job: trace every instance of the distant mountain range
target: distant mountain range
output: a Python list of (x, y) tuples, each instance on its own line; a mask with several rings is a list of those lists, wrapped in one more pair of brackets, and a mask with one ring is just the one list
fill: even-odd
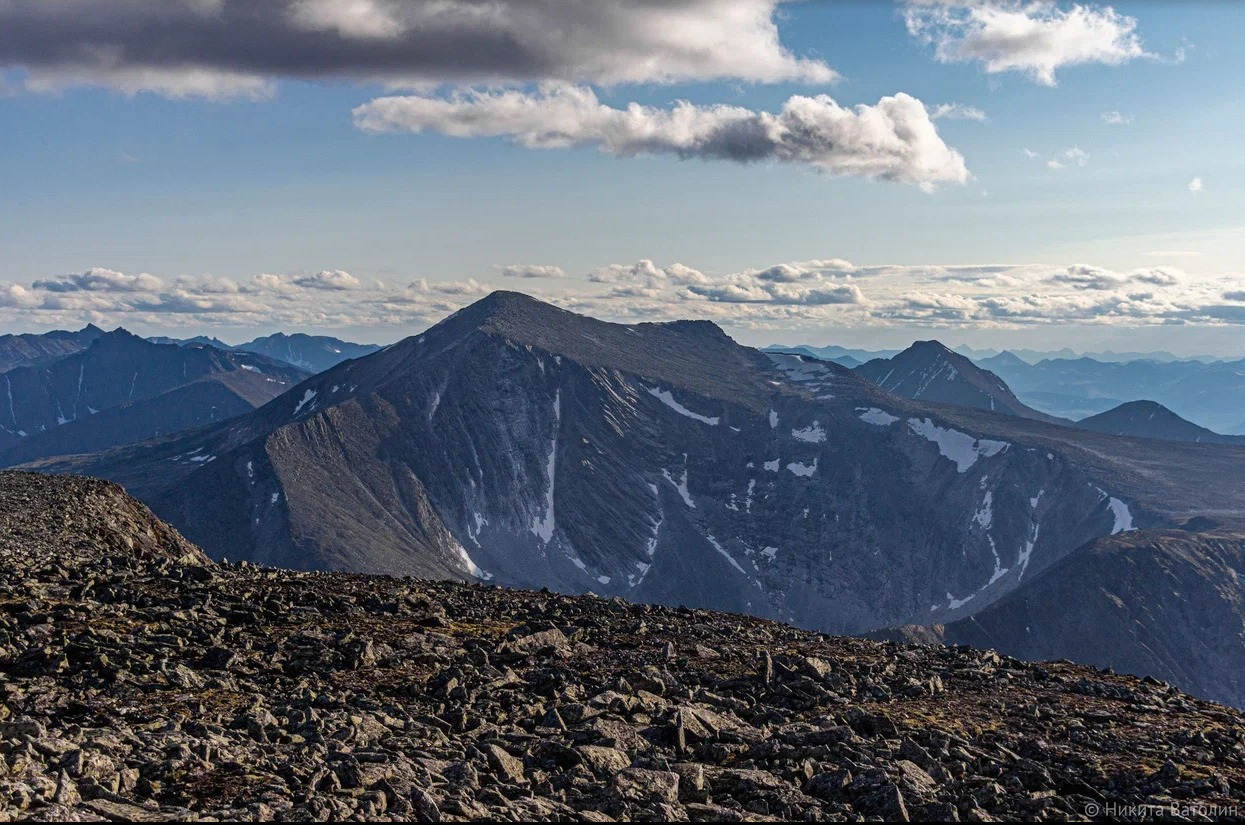
[(218, 339), (202, 336), (186, 339), (176, 339), (163, 337), (148, 339), (160, 343), (170, 343), (185, 346), (210, 346), (223, 349), (255, 353), (282, 361), (313, 374), (321, 372), (349, 359), (365, 356), (381, 349), (379, 345), (354, 343), (327, 336), (314, 336), (301, 333), (288, 334), (277, 333), (234, 346), (228, 345)]
[[(1229, 357), (1205, 355), (1179, 356), (1166, 351), (1124, 352), (1105, 351), (1081, 353), (1068, 348), (1051, 351), (1045, 351), (1022, 348), (1012, 348), (1007, 350), (981, 349), (961, 345), (948, 348), (974, 361), (992, 358), (1005, 352), (1030, 364), (1053, 359), (1072, 360), (1080, 358), (1088, 358), (1107, 363), (1143, 360), (1162, 362), (1193, 362), (1208, 363), (1243, 360), (1239, 357)], [(762, 347), (762, 351), (795, 352), (842, 363), (841, 359), (850, 359), (860, 363), (879, 358), (890, 358), (902, 351), (898, 349), (873, 350), (843, 347), (835, 345), (817, 346), (803, 344), (791, 345), (774, 345)]]
[(1031, 365), (1008, 353), (980, 360), (980, 365), (1001, 377), (1024, 403), (1050, 414), (1077, 419), (1098, 414), (1129, 401), (1149, 400), (1163, 405), (1181, 417), (1217, 433), (1234, 434), (1245, 433), (1245, 360), (1204, 363), (1187, 361), (1179, 362), (1133, 361), (1125, 363), (1106, 363), (1089, 358), (1047, 360)]
[(60, 330), (39, 334), (12, 334), (0, 335), (0, 373), (21, 366), (27, 366), (78, 352), (84, 349), (104, 332), (94, 325), (88, 325), (81, 330), (74, 332)]
[(0, 400), (0, 467), (52, 456), (96, 451), (231, 418), (265, 403), (309, 375), (283, 362), (248, 353), (222, 351), (211, 347), (184, 347), (154, 344), (120, 329), (96, 336), (84, 349), (58, 358), (11, 369), (0, 375), (4, 388)]

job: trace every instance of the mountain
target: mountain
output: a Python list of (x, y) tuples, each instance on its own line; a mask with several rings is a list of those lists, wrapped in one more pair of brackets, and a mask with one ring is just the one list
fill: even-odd
[(76, 332), (58, 330), (40, 334), (12, 334), (0, 335), (0, 373), (21, 366), (26, 366), (68, 355), (83, 350), (104, 332), (97, 327), (90, 324)]
[(782, 345), (772, 345), (762, 348), (762, 352), (773, 352), (805, 355), (822, 360), (836, 362), (852, 368), (857, 365), (876, 358), (890, 358), (900, 350), (869, 350), (845, 348), (840, 346), (832, 345), (820, 347), (805, 345), (786, 346)]
[(950, 350), (937, 341), (920, 341), (889, 359), (875, 359), (856, 368), (855, 372), (887, 391), (912, 400), (937, 402), (1001, 412), (1025, 418), (1054, 423), (1064, 423), (1054, 417), (1030, 408), (1021, 402), (997, 375), (976, 365), (966, 357)]
[(306, 377), (306, 372), (261, 356), (203, 348), (154, 344), (120, 329), (97, 337), (85, 350), (48, 363), (16, 368), (3, 374), (4, 395), (0, 397), (0, 465), (6, 466), (52, 456), (96, 451), (215, 422), (255, 409)]
[(1075, 424), (1078, 428), (1117, 435), (1178, 441), (1218, 443), (1245, 444), (1245, 436), (1225, 436), (1194, 424), (1180, 417), (1162, 405), (1151, 401), (1135, 401), (1123, 404), (1103, 413), (1080, 420)]
[(1240, 584), (1245, 578), (1245, 529), (1207, 526), (1200, 532), (1170, 529), (1132, 532), (1097, 540), (1044, 571), (1016, 591), (970, 617), (932, 628), (904, 628), (886, 635), (894, 639), (987, 647), (1030, 660), (1069, 659), (1132, 674), (1153, 676), (1205, 697), (1245, 708), (1245, 595)]
[(194, 346), (198, 347), (209, 346), (224, 350), (234, 349), (235, 348), (214, 337), (201, 335), (186, 339), (179, 339), (166, 336), (150, 336), (145, 339), (152, 343), (161, 344), (170, 344), (184, 346)]
[(301, 333), (290, 334), (277, 333), (236, 346), (240, 350), (255, 353), (283, 361), (313, 374), (322, 372), (347, 360), (366, 356), (381, 349), (380, 345), (352, 343), (326, 336), (312, 336)]
[(1137, 361), (1109, 363), (1083, 357), (1074, 359), (1053, 359), (1031, 364), (985, 359), (982, 364), (998, 374), (1024, 403), (1048, 413), (1078, 419), (1104, 412), (1128, 401), (1149, 400), (1159, 403), (1184, 419), (1215, 432), (1232, 434), (1244, 432), (1241, 410), (1245, 408), (1245, 361), (1220, 361), (1205, 363), (1197, 361)]
[(1094, 538), (1135, 528), (1174, 525), (1200, 513), (1245, 513), (1245, 448), (1126, 439), (976, 409), (915, 402), (892, 395), (836, 364), (739, 346), (709, 321), (612, 325), (511, 293), (494, 293), (421, 334), (307, 380), (255, 411), (219, 425), (116, 450), (34, 464), (38, 469), (99, 475), (122, 483), (210, 554), (299, 569), (411, 574), (732, 610), (833, 632), (863, 632), (893, 625), (950, 621), (981, 609)]
[(978, 649), (920, 648), (824, 636), (738, 615), (412, 579), (303, 573), (212, 562), (114, 485), (86, 479), (0, 472), (0, 668), (7, 712), (0, 729), (20, 755), (20, 773), (5, 778), (0, 815), (13, 821), (516, 821), (963, 820), (1081, 819), (1089, 812), (1138, 805), (1136, 818), (1165, 818), (1175, 800), (1188, 812), (1227, 810), (1245, 795), (1244, 715), (1155, 683), (1062, 662), (1032, 665)]

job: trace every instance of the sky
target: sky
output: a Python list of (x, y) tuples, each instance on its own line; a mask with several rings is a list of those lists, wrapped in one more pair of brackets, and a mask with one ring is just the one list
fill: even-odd
[(516, 289), (612, 321), (712, 318), (739, 341), (894, 347), (927, 337), (971, 346), (1143, 350), (1245, 356), (1245, 96), (1240, 95), (1245, 5), (1225, 2), (1082, 3), (981, 0), (786, 2), (771, 0), (633, 0), (606, 4), (535, 0), (161, 0), (0, 0), (0, 333), (116, 324), (144, 334), (212, 334), (232, 343), (282, 328), (386, 343), (417, 332), (493, 289)]

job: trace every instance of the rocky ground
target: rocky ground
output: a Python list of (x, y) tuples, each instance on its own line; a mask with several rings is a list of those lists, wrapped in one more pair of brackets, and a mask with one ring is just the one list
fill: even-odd
[(533, 820), (950, 820), (1128, 818), (1245, 818), (1245, 715), (1153, 683), (1064, 663), (1031, 664), (964, 648), (917, 648), (823, 636), (736, 615), (407, 579), (289, 572), (211, 562), (114, 486), (94, 481), (3, 473), (0, 481), (0, 813), (20, 819)]

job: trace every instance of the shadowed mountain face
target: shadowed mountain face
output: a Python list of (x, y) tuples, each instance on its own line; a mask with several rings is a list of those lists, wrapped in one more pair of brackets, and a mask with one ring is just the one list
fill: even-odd
[(976, 365), (966, 357), (950, 350), (936, 341), (921, 341), (889, 359), (874, 359), (856, 368), (855, 372), (888, 392), (914, 400), (944, 403), (1005, 413), (1025, 418), (1054, 423), (1064, 423), (1059, 419), (1031, 408), (1021, 402), (998, 376)]
[(1198, 533), (1179, 530), (1146, 530), (1099, 540), (1064, 559), (1010, 595), (970, 617), (943, 626), (899, 629), (882, 635), (902, 641), (934, 642), (994, 648), (1006, 654), (1032, 660), (1068, 659), (1168, 681), (1193, 693), (1240, 707), (1245, 706), (1245, 591), (1240, 584), (1245, 576), (1245, 530), (1214, 528)]
[(251, 354), (227, 352), (208, 347), (200, 348), (153, 344), (121, 329), (98, 337), (84, 350), (47, 363), (16, 368), (0, 376), (0, 463), (7, 466), (50, 456), (96, 451), (223, 420), (258, 407), (306, 377), (307, 373), (282, 363)]
[(369, 355), (380, 349), (378, 345), (353, 343), (326, 336), (312, 336), (300, 333), (291, 334), (277, 333), (239, 345), (235, 349), (255, 353), (285, 362), (313, 374), (322, 372), (344, 361)]
[(0, 335), (0, 373), (21, 366), (28, 366), (78, 352), (88, 347), (95, 339), (105, 333), (94, 325), (88, 325), (81, 330), (74, 332), (59, 330), (41, 334), (12, 334)]
[(925, 404), (895, 397), (834, 363), (740, 347), (711, 322), (617, 325), (579, 316), (513, 293), (495, 293), (419, 335), (309, 379), (267, 405), (222, 425), (93, 456), (40, 464), (44, 470), (73, 470), (120, 481), (210, 553), (288, 567), (398, 573), (623, 596), (640, 601), (707, 606), (785, 619), (815, 629), (856, 632), (900, 624), (948, 621), (982, 608), (1094, 538), (1138, 527), (1175, 524), (1201, 512), (1245, 512), (1245, 449), (1124, 439), (968, 408)]
[(1194, 424), (1180, 417), (1162, 405), (1151, 401), (1136, 401), (1126, 403), (1105, 412), (1081, 420), (1075, 425), (1080, 428), (1109, 434), (1177, 441), (1216, 443), (1245, 444), (1245, 436), (1225, 436)]

